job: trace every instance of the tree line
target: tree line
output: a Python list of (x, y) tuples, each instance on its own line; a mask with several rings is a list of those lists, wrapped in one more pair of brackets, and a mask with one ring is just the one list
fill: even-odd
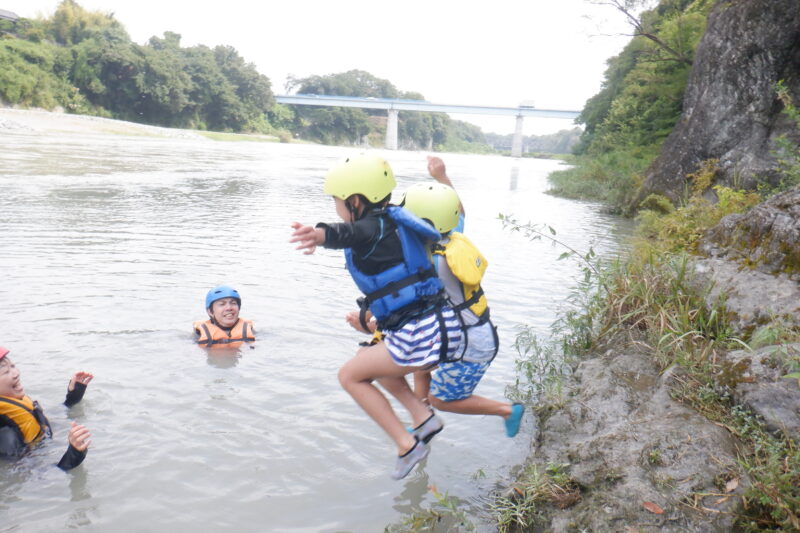
[[(74, 0), (62, 0), (51, 17), (42, 19), (0, 20), (0, 102), (10, 105), (50, 109), (61, 108), (70, 113), (95, 115), (169, 127), (234, 132), (277, 134), (284, 140), (295, 137), (328, 144), (382, 145), (386, 127), (385, 111), (308, 106), (287, 107), (276, 103), (269, 79), (248, 62), (231, 46), (181, 46), (179, 33), (166, 32), (142, 45), (133, 42), (122, 24), (111, 14), (85, 10)], [(480, 128), (471, 124), (454, 120), (444, 113), (400, 112), (398, 137), (401, 148), (480, 152), (492, 152)], [(358, 69), (347, 72), (289, 80), (289, 88), (301, 93), (383, 98), (425, 99), (420, 93), (400, 91), (390, 82)]]

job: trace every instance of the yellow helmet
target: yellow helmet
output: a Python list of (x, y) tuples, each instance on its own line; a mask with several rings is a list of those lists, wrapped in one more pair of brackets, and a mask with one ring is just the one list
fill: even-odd
[(324, 180), (324, 193), (345, 200), (353, 194), (362, 194), (370, 203), (376, 203), (383, 199), (391, 193), (396, 184), (395, 178), (391, 168), (386, 160), (378, 156), (359, 154), (359, 155), (347, 158), (329, 170)]
[(439, 233), (447, 233), (457, 226), (459, 222), (460, 206), (460, 200), (455, 190), (450, 186), (440, 183), (428, 183), (426, 184), (417, 184), (410, 187), (405, 194), (401, 204), (419, 217), (430, 220)]

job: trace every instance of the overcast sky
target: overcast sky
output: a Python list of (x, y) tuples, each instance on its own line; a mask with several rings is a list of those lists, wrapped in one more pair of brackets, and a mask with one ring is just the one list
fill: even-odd
[[(533, 100), (538, 108), (578, 110), (600, 89), (607, 58), (617, 54), (630, 38), (623, 35), (628, 29), (621, 15), (609, 7), (594, 5), (585, 0), (493, 0), (472, 3), (461, 0), (411, 0), (388, 2), (377, 0), (319, 0), (268, 2), (241, 0), (214, 2), (203, 0), (77, 0), (86, 9), (113, 13), (136, 43), (144, 44), (152, 35), (162, 36), (165, 31), (179, 33), (182, 46), (223, 44), (233, 46), (246, 61), (254, 63), (259, 71), (270, 78), (275, 94), (283, 94), (287, 76), (306, 77), (361, 69), (393, 83), (399, 90), (421, 92), (428, 101), (439, 103), (517, 106), (522, 100)], [(0, 7), (28, 18), (52, 15), (60, 0), (0, 0)], [(513, 133), (514, 118), (461, 115), (454, 118), (475, 122), (488, 131)], [(570, 121), (527, 118), (525, 124), (525, 134), (540, 134), (572, 126)]]

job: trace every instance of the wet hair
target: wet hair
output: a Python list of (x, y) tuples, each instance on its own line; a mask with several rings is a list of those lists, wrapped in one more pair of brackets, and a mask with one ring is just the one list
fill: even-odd
[[(353, 196), (358, 196), (364, 205), (362, 216), (373, 209), (378, 208), (383, 208), (390, 202), (391, 198), (391, 193), (390, 193), (382, 199), (376, 202), (372, 202), (367, 199), (363, 194), (358, 193)], [(348, 209), (356, 220), (361, 217), (355, 217), (355, 211), (352, 207), (348, 200), (346, 202)]]

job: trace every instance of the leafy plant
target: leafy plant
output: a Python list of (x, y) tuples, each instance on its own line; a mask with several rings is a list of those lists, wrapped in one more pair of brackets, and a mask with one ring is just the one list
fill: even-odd
[(439, 492), (435, 486), (430, 486), (429, 490), (436, 500), (429, 508), (418, 510), (399, 524), (387, 526), (384, 533), (414, 533), (422, 531), (435, 532), (468, 532), (476, 530), (475, 525), (467, 518), (466, 513), (461, 507), (461, 502), (458, 498)]
[(546, 506), (554, 506), (561, 509), (569, 508), (581, 499), (580, 487), (570, 478), (568, 471), (570, 464), (551, 464), (545, 466), (543, 473), (536, 464), (528, 464), (521, 475), (508, 494), (497, 497), (490, 507), (498, 526), (499, 532), (506, 532), (518, 527), (526, 530), (535, 524), (536, 520), (541, 516)]

